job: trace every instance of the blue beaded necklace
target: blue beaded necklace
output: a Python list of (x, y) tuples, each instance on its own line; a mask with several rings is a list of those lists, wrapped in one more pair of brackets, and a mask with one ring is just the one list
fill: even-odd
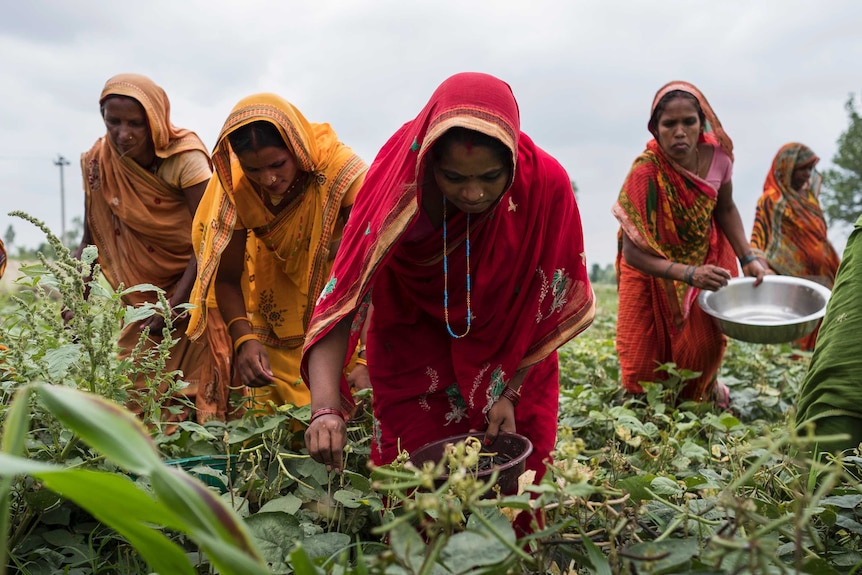
[(444, 196), (443, 203), (443, 257), (444, 279), (444, 317), (447, 330), (452, 338), (459, 339), (464, 337), (469, 333), (471, 326), (471, 285), (470, 262), (470, 214), (467, 212), (467, 226), (465, 243), (466, 251), (466, 321), (467, 327), (463, 334), (459, 335), (453, 332), (449, 322), (448, 291), (448, 260), (447, 237), (447, 201)]

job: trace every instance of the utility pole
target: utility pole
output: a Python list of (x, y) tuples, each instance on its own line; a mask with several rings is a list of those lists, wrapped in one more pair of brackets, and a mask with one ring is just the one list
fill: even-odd
[(69, 161), (65, 159), (62, 155), (58, 154), (57, 158), (53, 163), (60, 168), (60, 199), (61, 201), (60, 205), (61, 209), (61, 236), (60, 234), (61, 243), (65, 244), (66, 239), (65, 232), (65, 204), (64, 181), (64, 166), (71, 165)]

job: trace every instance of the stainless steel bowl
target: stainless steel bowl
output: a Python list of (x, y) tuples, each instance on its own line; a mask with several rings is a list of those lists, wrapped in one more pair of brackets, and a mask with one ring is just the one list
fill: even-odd
[(828, 288), (809, 280), (787, 276), (771, 275), (765, 277), (761, 285), (754, 287), (755, 277), (732, 278), (728, 285), (714, 292), (703, 290), (698, 297), (698, 303), (705, 312), (716, 319), (723, 333), (731, 338), (754, 343), (777, 343), (790, 342), (806, 336), (812, 332), (824, 315), (831, 292)]

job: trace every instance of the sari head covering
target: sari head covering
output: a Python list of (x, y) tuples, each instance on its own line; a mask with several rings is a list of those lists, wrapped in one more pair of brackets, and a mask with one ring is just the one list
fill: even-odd
[(5, 246), (2, 240), (0, 240), (0, 279), (4, 274), (7, 262), (7, 255), (6, 251)]
[[(363, 324), (371, 291), (374, 307), (368, 338), (368, 363), (374, 388), (374, 407), (381, 430), (390, 437), (389, 447), (373, 456), (378, 463), (394, 457), (393, 436), (403, 440), (404, 449), (412, 449), (459, 426), (485, 427), (484, 415), (516, 371), (551, 358), (558, 347), (588, 327), (594, 315), (594, 297), (588, 280), (579, 213), (570, 181), (563, 167), (520, 131), (518, 107), (509, 85), (490, 75), (465, 72), (451, 77), (441, 84), (416, 118), (402, 126), (384, 145), (370, 169), (353, 210), (328, 283), (321, 293), (308, 332), (302, 369), (307, 379), (308, 351), (342, 319), (351, 318), (351, 350)], [(423, 193), (435, 183), (428, 175), (434, 143), (449, 129), (459, 127), (476, 131), (501, 141), (511, 154), (512, 181), (497, 203), (481, 214), (454, 213), (447, 221), (448, 273), (443, 270), (443, 232), (428, 224), (429, 232), (420, 238), (404, 235), (427, 217), (421, 209)], [(521, 417), (549, 405), (555, 432), (558, 379), (550, 376), (533, 385), (533, 370), (521, 390), (534, 396), (521, 402), (515, 417)], [(456, 340), (447, 333), (444, 305), (444, 275), (448, 275), (448, 322), (456, 333), (464, 333), (469, 300), (472, 313), (469, 334)], [(434, 411), (437, 399), (450, 412), (433, 420), (424, 418)], [(353, 402), (342, 379), (342, 394), (346, 407)], [(468, 281), (465, 263), (468, 226), (470, 274)], [(415, 423), (412, 430), (397, 429), (410, 419)]]
[(828, 238), (828, 229), (819, 201), (820, 186), (822, 179), (819, 173), (813, 170), (809, 184), (801, 190), (795, 190), (791, 184), (794, 170), (816, 165), (819, 159), (809, 147), (799, 143), (789, 143), (782, 146), (774, 158), (763, 187), (763, 193), (758, 202), (752, 234), (751, 243), (756, 252), (767, 260), (770, 266), (779, 274), (813, 279), (831, 288), (839, 263), (838, 255)]
[[(733, 276), (738, 274), (734, 251), (712, 216), (719, 196), (717, 189), (673, 160), (658, 143), (652, 120), (661, 98), (677, 89), (695, 98), (705, 118), (699, 141), (718, 146), (732, 159), (733, 144), (703, 94), (694, 85), (674, 80), (662, 87), (653, 100), (648, 128), (656, 137), (648, 142), (645, 151), (635, 159), (612, 211), (620, 223), (618, 250), (616, 262), (620, 307), (617, 330), (617, 348), (620, 355), (624, 387), (633, 393), (642, 391), (639, 381), (655, 380), (654, 369), (661, 363), (672, 361), (683, 368), (701, 372), (701, 378), (687, 383), (683, 396), (703, 401), (720, 365), (725, 345), (724, 337), (712, 321), (694, 303), (700, 290), (682, 281), (648, 276), (624, 263), (621, 235), (626, 235), (636, 247), (648, 254), (687, 266), (715, 265), (728, 269)], [(621, 273), (625, 264), (627, 274)]]
[[(207, 321), (207, 309), (215, 307), (214, 282), (221, 256), (237, 226), (253, 230), (256, 237), (275, 257), (297, 289), (274, 285), (275, 270), (270, 270), (262, 260), (255, 263), (253, 283), (268, 293), (267, 309), (286, 310), (290, 313), (273, 312), (268, 319), (270, 331), (258, 334), (264, 343), (292, 347), (301, 347), (314, 304), (328, 274), (335, 229), (345, 195), (356, 179), (364, 173), (366, 165), (350, 148), (341, 143), (329, 124), (310, 123), (293, 105), (276, 95), (264, 93), (245, 97), (233, 108), (220, 132), (213, 156), (217, 177), (212, 178), (197, 213), (192, 234), (198, 257), (198, 278), (190, 299), (196, 306), (192, 311), (188, 332), (193, 339), (202, 334)], [(281, 218), (270, 213), (264, 206), (254, 185), (245, 175), (227, 137), (239, 128), (256, 121), (270, 122), (278, 129), (301, 171), (312, 175), (299, 207), (308, 219), (296, 218), (298, 228), (284, 225)], [(300, 232), (310, 231), (310, 240), (298, 250), (291, 243)], [(309, 257), (299, 260), (285, 256), (291, 251), (307, 251)], [(299, 269), (292, 263), (301, 262)]]

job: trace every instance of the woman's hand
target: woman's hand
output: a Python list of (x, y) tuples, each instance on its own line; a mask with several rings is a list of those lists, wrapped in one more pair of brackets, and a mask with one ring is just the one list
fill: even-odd
[(743, 266), (743, 272), (745, 276), (754, 276), (756, 279), (753, 285), (756, 287), (762, 283), (765, 275), (775, 275), (774, 271), (767, 266), (764, 266), (759, 259), (756, 259)]
[(247, 386), (252, 387), (262, 387), (270, 384), (274, 381), (274, 376), (271, 370), (267, 353), (261, 343), (255, 339), (246, 341), (240, 345), (236, 360), (236, 369), (242, 383)]
[(515, 408), (511, 401), (506, 397), (500, 396), (496, 402), (491, 407), (487, 414), (488, 425), (485, 431), (485, 445), (494, 444), (500, 431), (513, 433), (516, 432), (515, 415)]
[(731, 278), (730, 272), (722, 267), (706, 264), (695, 268), (691, 277), (691, 285), (700, 289), (705, 289), (711, 291), (715, 291), (726, 285)]
[(329, 414), (317, 417), (310, 424), (305, 433), (305, 440), (310, 456), (315, 460), (325, 465), (327, 470), (341, 472), (343, 468), (343, 452), (347, 438), (346, 425), (343, 419), (339, 415)]
[(347, 377), (347, 382), (352, 389), (359, 391), (371, 388), (371, 384), (369, 372), (367, 366), (360, 364), (356, 364), (354, 368), (350, 372)]

